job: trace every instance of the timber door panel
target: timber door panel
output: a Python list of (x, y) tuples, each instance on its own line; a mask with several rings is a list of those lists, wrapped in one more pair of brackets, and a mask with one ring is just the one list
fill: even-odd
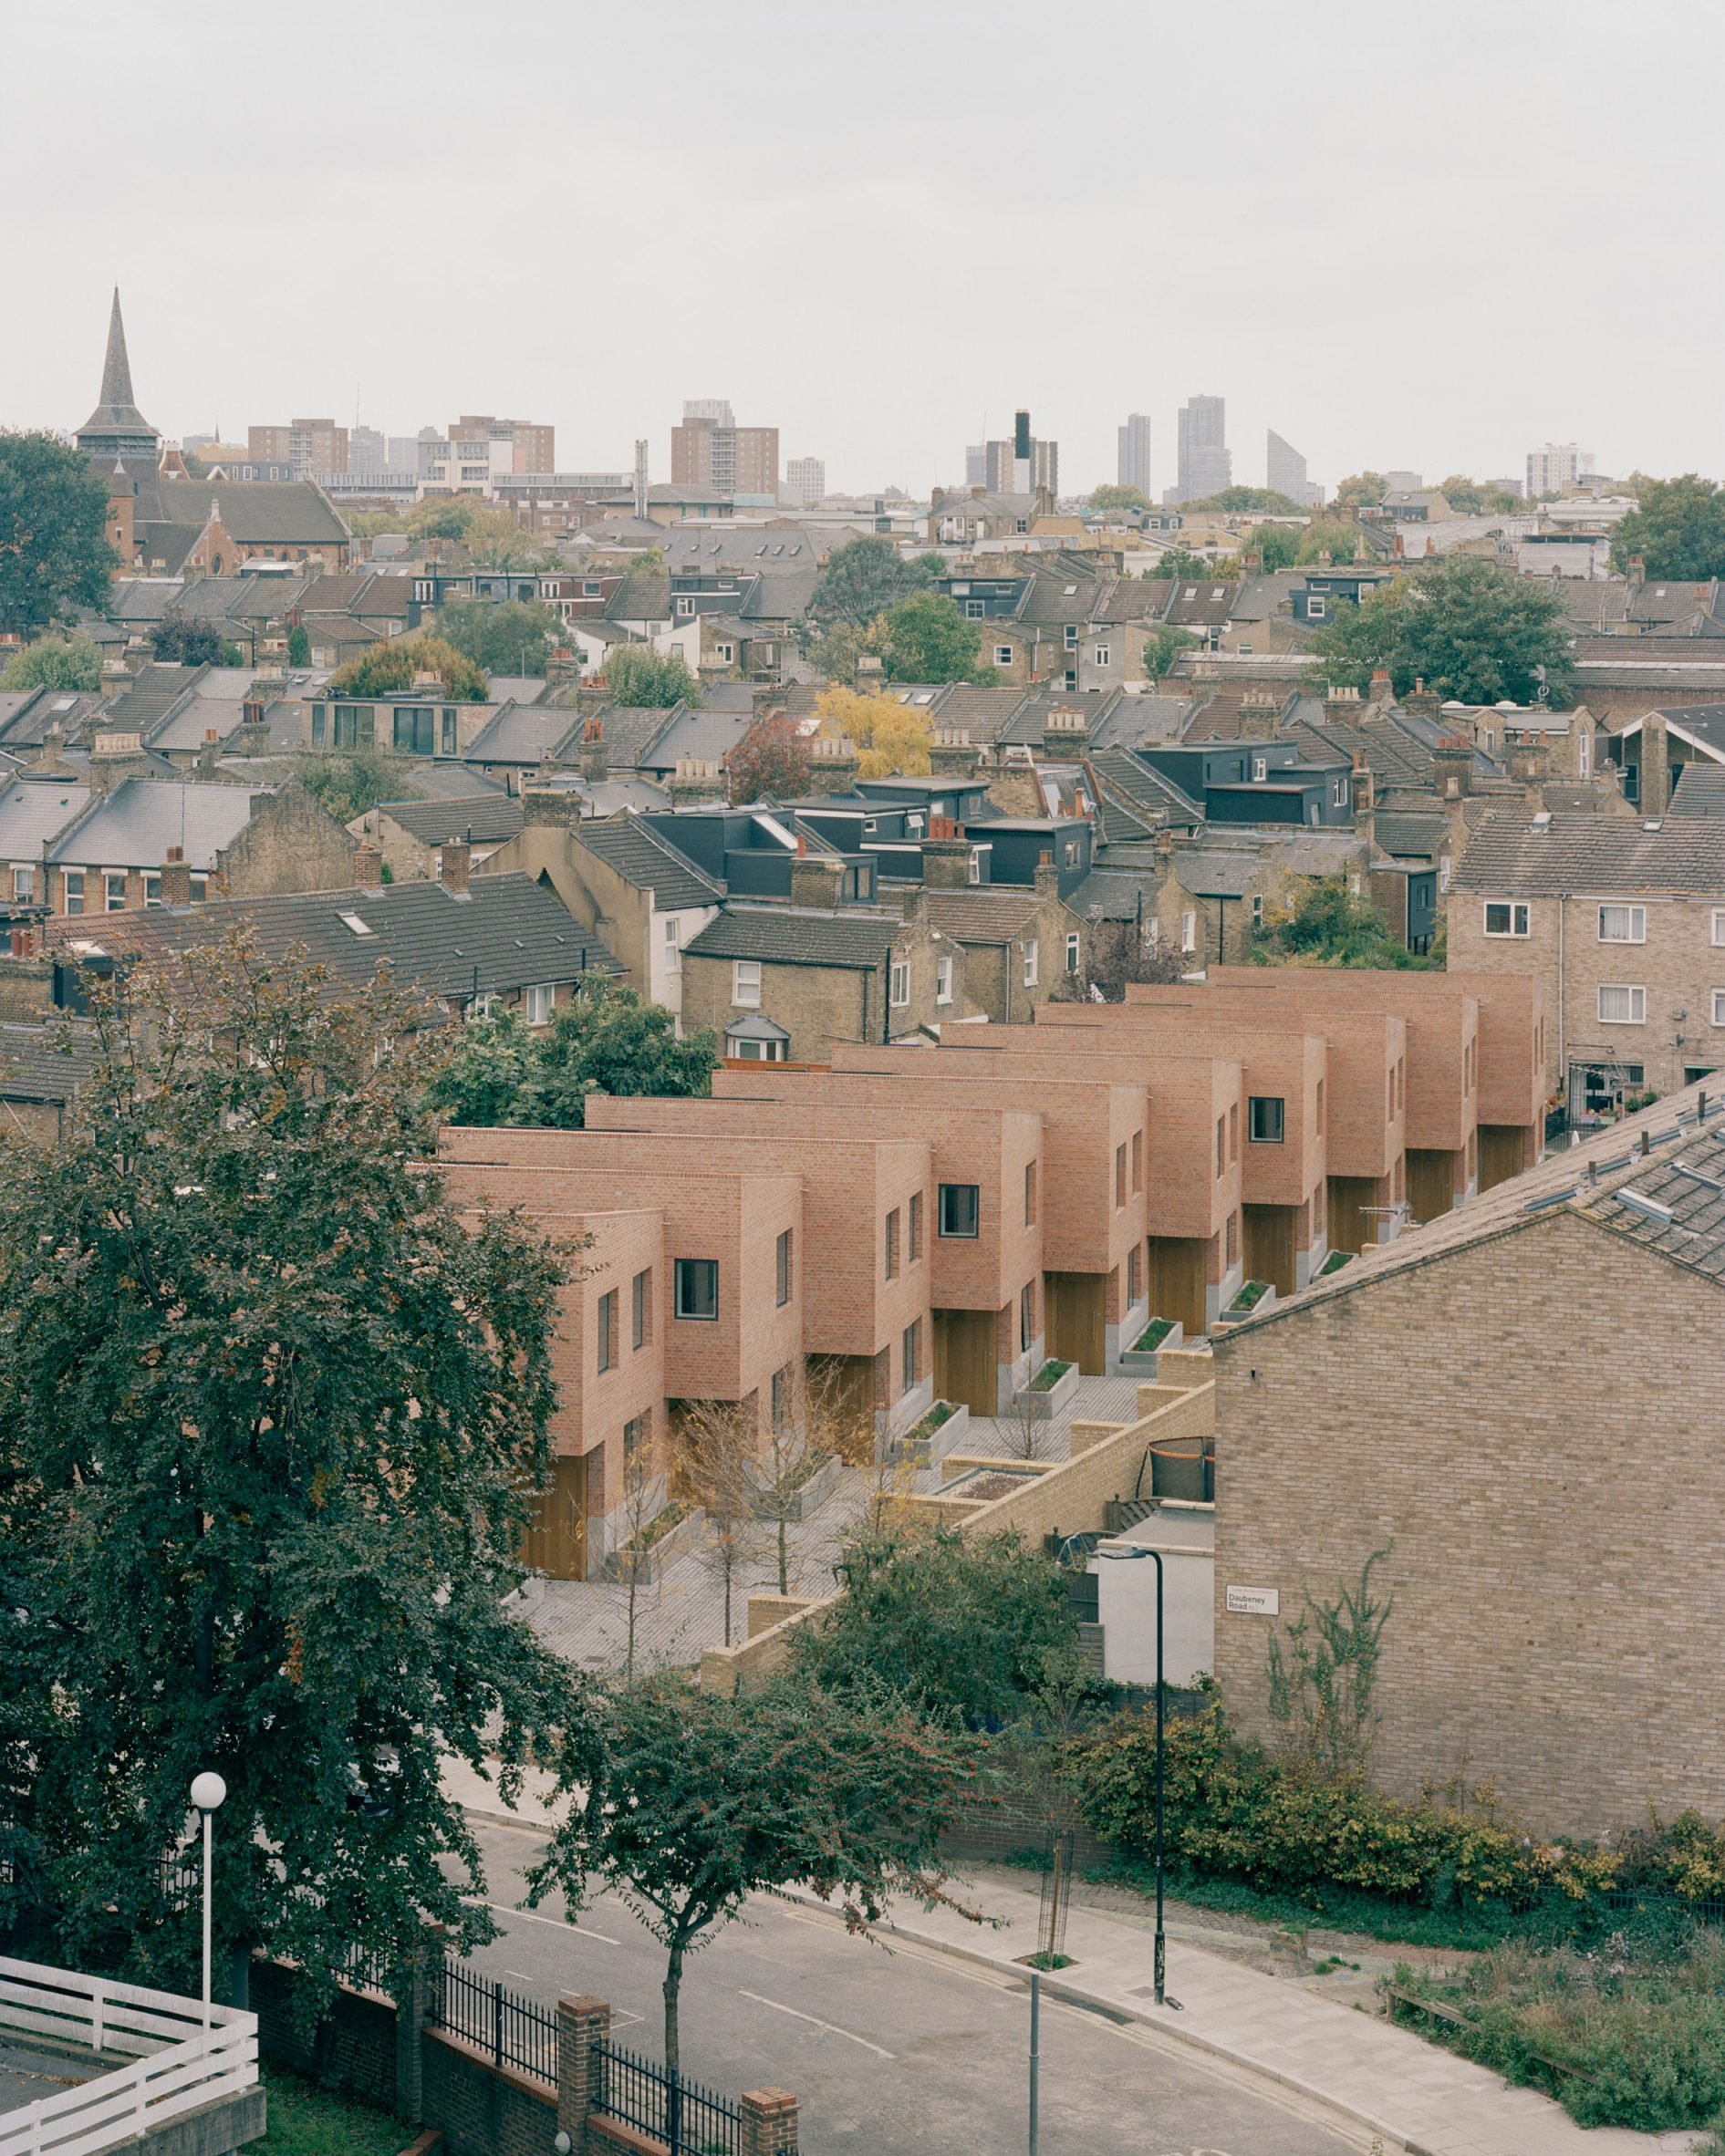
[(1327, 1219), (1329, 1247), (1356, 1254), (1377, 1242), (1377, 1220), (1369, 1208), (1377, 1206), (1377, 1182), (1372, 1177), (1330, 1177), (1328, 1182)]
[(1207, 1332), (1206, 1283), (1206, 1243), (1200, 1239), (1154, 1237), (1149, 1239), (1149, 1313), (1181, 1323), (1189, 1339), (1201, 1336)]
[(996, 1316), (993, 1312), (936, 1309), (932, 1314), (935, 1395), (970, 1407), (972, 1414), (993, 1416), (998, 1407), (995, 1361)]
[(1481, 1193), (1522, 1172), (1530, 1161), (1526, 1130), (1519, 1125), (1479, 1126), (1479, 1188)]
[(1454, 1198), (1454, 1155), (1445, 1150), (1411, 1149), (1407, 1154), (1407, 1195), (1413, 1221), (1422, 1224), (1438, 1218), (1452, 1208)]
[(1076, 1363), (1083, 1374), (1106, 1374), (1106, 1276), (1098, 1274), (1052, 1272), (1044, 1274), (1044, 1318), (1046, 1354), (1052, 1358)]
[(556, 1580), (581, 1580), (586, 1578), (586, 1523), (587, 1461), (583, 1455), (558, 1455), (554, 1458), (550, 1487), (535, 1495), (531, 1519), (523, 1541), (522, 1559), (525, 1564)]
[(1284, 1206), (1248, 1206), (1243, 1207), (1243, 1256), (1246, 1277), (1270, 1283), (1280, 1296), (1294, 1293), (1295, 1286), (1295, 1208)]

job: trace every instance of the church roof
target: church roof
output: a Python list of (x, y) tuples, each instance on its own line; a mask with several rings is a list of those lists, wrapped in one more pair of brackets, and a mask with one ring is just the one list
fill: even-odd
[(155, 430), (135, 405), (118, 287), (114, 289), (99, 400), (96, 409), (77, 433), (81, 446), (89, 449), (100, 444), (86, 438), (94, 437), (108, 441), (142, 437), (155, 438)]

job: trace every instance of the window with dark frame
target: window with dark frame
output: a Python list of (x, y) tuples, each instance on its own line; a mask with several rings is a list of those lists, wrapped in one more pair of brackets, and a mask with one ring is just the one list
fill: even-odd
[(921, 1256), (923, 1198), (920, 1191), (911, 1194), (909, 1203), (908, 1239), (908, 1261), (913, 1264), (919, 1261)]
[(675, 1314), (678, 1319), (713, 1322), (718, 1318), (719, 1268), (716, 1260), (680, 1259), (675, 1261)]
[(600, 1296), (598, 1302), (598, 1369), (600, 1373), (608, 1371), (615, 1365), (616, 1353), (618, 1303), (617, 1290), (612, 1290)]
[(980, 1186), (965, 1184), (941, 1184), (939, 1188), (939, 1235), (950, 1239), (974, 1239), (980, 1234)]
[(1024, 1223), (1026, 1227), (1035, 1226), (1037, 1217), (1037, 1164), (1033, 1161), (1025, 1164), (1024, 1174)]
[(1027, 1282), (1021, 1290), (1020, 1304), (1020, 1353), (1026, 1352), (1031, 1348), (1034, 1338), (1034, 1287), (1033, 1282)]
[(920, 1321), (914, 1321), (903, 1331), (901, 1345), (902, 1377), (901, 1391), (910, 1391), (919, 1381)]
[(885, 1224), (885, 1278), (888, 1280), (897, 1279), (899, 1269), (899, 1245), (900, 1214), (899, 1208), (893, 1208), (887, 1215)]
[(1284, 1142), (1285, 1102), (1282, 1096), (1250, 1096), (1248, 1104), (1248, 1133), (1250, 1143), (1280, 1145)]
[(1133, 1133), (1131, 1139), (1131, 1187), (1135, 1194), (1143, 1190), (1143, 1134), (1141, 1130)]
[(639, 1351), (649, 1338), (651, 1312), (650, 1302), (651, 1269), (645, 1269), (634, 1275), (631, 1285), (631, 1342), (633, 1350)]
[(1127, 1146), (1123, 1142), (1116, 1147), (1114, 1166), (1115, 1205), (1117, 1209), (1123, 1208), (1127, 1201)]
[(775, 1291), (777, 1306), (784, 1307), (791, 1301), (793, 1283), (793, 1229), (787, 1228), (777, 1237), (775, 1258)]

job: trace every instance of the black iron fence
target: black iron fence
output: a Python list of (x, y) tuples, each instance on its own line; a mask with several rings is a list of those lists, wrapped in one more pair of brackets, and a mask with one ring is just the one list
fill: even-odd
[(557, 2037), (556, 2010), (541, 2006), (447, 1956), (431, 1974), (428, 2021), (486, 2054), (496, 2067), (510, 2067), (555, 2087), (557, 2081)]
[(668, 2074), (645, 2059), (608, 2044), (598, 2047), (600, 2068), (595, 2109), (664, 2143), (673, 2156), (738, 2156), (742, 2147), (740, 2107), (700, 2085)]

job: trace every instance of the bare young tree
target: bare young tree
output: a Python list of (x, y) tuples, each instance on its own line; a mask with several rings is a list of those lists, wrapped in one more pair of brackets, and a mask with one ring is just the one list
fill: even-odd
[(834, 1456), (853, 1467), (868, 1467), (875, 1457), (875, 1417), (871, 1388), (866, 1394), (856, 1387), (853, 1372), (835, 1359), (810, 1360), (788, 1369), (775, 1393), (761, 1452), (752, 1469), (755, 1513), (772, 1530), (778, 1593), (788, 1596), (797, 1566), (789, 1527), (802, 1517), (804, 1491), (812, 1476)]
[(657, 1456), (649, 1441), (625, 1447), (621, 1508), (625, 1540), (613, 1555), (614, 1575), (621, 1586), (625, 1610), (625, 1654), (623, 1674), (626, 1681), (634, 1676), (639, 1601), (645, 1570), (641, 1539), (663, 1503), (663, 1484), (657, 1471)]
[(1175, 940), (1159, 936), (1156, 919), (1102, 919), (1093, 923), (1086, 943), (1081, 969), (1062, 975), (1053, 992), (1056, 1000), (1123, 1002), (1127, 983), (1176, 984), (1197, 962), (1195, 957), (1178, 948)]
[(732, 1644), (734, 1588), (745, 1567), (753, 1560), (759, 1543), (755, 1473), (759, 1442), (757, 1402), (753, 1394), (744, 1401), (713, 1400), (687, 1403), (680, 1418), (675, 1471), (680, 1485), (704, 1510), (711, 1535), (701, 1549), (701, 1561), (720, 1580), (723, 1592), (723, 1644)]

